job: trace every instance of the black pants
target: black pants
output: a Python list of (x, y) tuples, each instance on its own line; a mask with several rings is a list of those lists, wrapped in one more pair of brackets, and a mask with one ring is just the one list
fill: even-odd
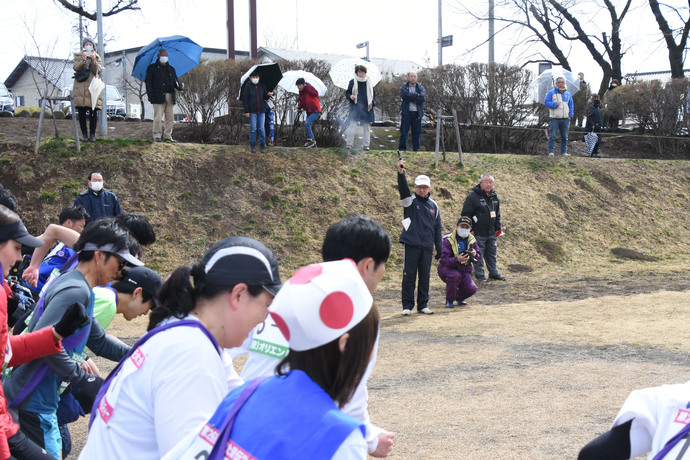
[(578, 460), (620, 460), (629, 459), (630, 455), (630, 431), (632, 420), (615, 427), (591, 441), (586, 446), (582, 448), (578, 456)]
[[(90, 107), (77, 107), (79, 123), (80, 125), (81, 131), (84, 137), (88, 136), (89, 133), (95, 135), (98, 119), (99, 109), (92, 110)], [(89, 115), (89, 131), (87, 131), (87, 123), (86, 125), (87, 111)]]
[(10, 459), (23, 460), (43, 459), (50, 460), (55, 460), (53, 456), (49, 454), (41, 447), (28, 438), (22, 431), (18, 431), (14, 436), (8, 438), (8, 443), (11, 455)]
[(412, 310), (414, 307), (414, 294), (417, 275), (419, 273), (419, 278), (417, 296), (417, 309), (420, 311), (428, 306), (429, 294), (430, 272), (433, 252), (433, 248), (425, 248), (404, 244), (404, 263), (402, 287), (402, 301), (403, 309), (408, 309)]

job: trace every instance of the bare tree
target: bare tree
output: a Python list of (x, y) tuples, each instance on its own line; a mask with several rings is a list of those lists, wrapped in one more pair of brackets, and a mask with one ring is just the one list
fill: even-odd
[[(657, 0), (649, 0), (649, 4), (665, 41), (668, 51), (672, 78), (684, 78), (684, 74), (683, 67), (685, 50), (690, 30), (690, 18), (685, 19), (679, 9), (663, 3), (663, 6), (669, 8), (671, 13), (682, 20), (683, 26), (676, 30), (672, 29), (661, 10), (661, 6)], [(677, 44), (675, 40), (676, 35), (680, 36)], [(690, 0), (687, 5), (690, 7)]]
[[(114, 0), (113, 4), (102, 13), (103, 17), (111, 16), (127, 10), (139, 10), (141, 9), (138, 4), (138, 0)], [(93, 21), (97, 21), (97, 13), (87, 11), (82, 4), (82, 2), (78, 0), (76, 4), (68, 0), (53, 0), (64, 8), (78, 15)]]

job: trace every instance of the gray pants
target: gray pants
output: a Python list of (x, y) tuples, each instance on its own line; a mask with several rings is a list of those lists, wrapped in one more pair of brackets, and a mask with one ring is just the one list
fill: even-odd
[(494, 235), (483, 236), (479, 235), (475, 235), (476, 240), (480, 250), (480, 256), (474, 264), (474, 273), (477, 278), (485, 277), (484, 266), (485, 261), (490, 276), (496, 277), (501, 275), (500, 274), (497, 268), (497, 237)]

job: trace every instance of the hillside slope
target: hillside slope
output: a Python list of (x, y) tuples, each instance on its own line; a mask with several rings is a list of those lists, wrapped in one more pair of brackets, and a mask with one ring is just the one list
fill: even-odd
[[(107, 188), (117, 193), (124, 210), (148, 215), (159, 238), (146, 254), (147, 264), (165, 275), (178, 265), (196, 261), (212, 243), (229, 235), (248, 235), (264, 242), (276, 252), (284, 273), (290, 273), (302, 264), (319, 260), (321, 240), (328, 225), (350, 212), (361, 213), (381, 221), (397, 243), (402, 215), (396, 188), (395, 151), (375, 151), (354, 155), (340, 149), (309, 149), (271, 148), (267, 154), (250, 154), (245, 147), (189, 144), (155, 144), (149, 141), (116, 139), (85, 145), (80, 155), (73, 151), (73, 140), (45, 140), (37, 156), (30, 145), (12, 144), (0, 149), (0, 182), (18, 195), (21, 214), (30, 231), (39, 233), (46, 224), (54, 222), (59, 211), (84, 189), (89, 171), (103, 171)], [(438, 201), (446, 232), (454, 227), (465, 197), (484, 171), (494, 174), (507, 233), (499, 242), (499, 268), (508, 276), (544, 286), (555, 281), (609, 279), (636, 286), (638, 277), (656, 277), (660, 284), (672, 273), (687, 281), (690, 232), (690, 214), (687, 209), (690, 166), (686, 161), (623, 160), (571, 157), (565, 160), (519, 155), (465, 154), (463, 166), (454, 158), (435, 169), (433, 152), (406, 153), (408, 180), (423, 172), (432, 178), (433, 197)], [(393, 291), (400, 281), (402, 249), (395, 243), (385, 281)]]

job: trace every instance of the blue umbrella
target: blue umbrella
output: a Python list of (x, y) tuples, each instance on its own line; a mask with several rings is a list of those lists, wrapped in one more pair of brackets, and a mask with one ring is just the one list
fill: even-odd
[(146, 73), (148, 66), (156, 62), (158, 58), (157, 54), (159, 49), (163, 48), (169, 52), (169, 62), (175, 69), (178, 77), (184, 74), (198, 65), (203, 49), (202, 47), (190, 39), (184, 36), (177, 35), (168, 37), (160, 37), (141, 49), (137, 54), (132, 72), (132, 76), (142, 81), (145, 80)]

